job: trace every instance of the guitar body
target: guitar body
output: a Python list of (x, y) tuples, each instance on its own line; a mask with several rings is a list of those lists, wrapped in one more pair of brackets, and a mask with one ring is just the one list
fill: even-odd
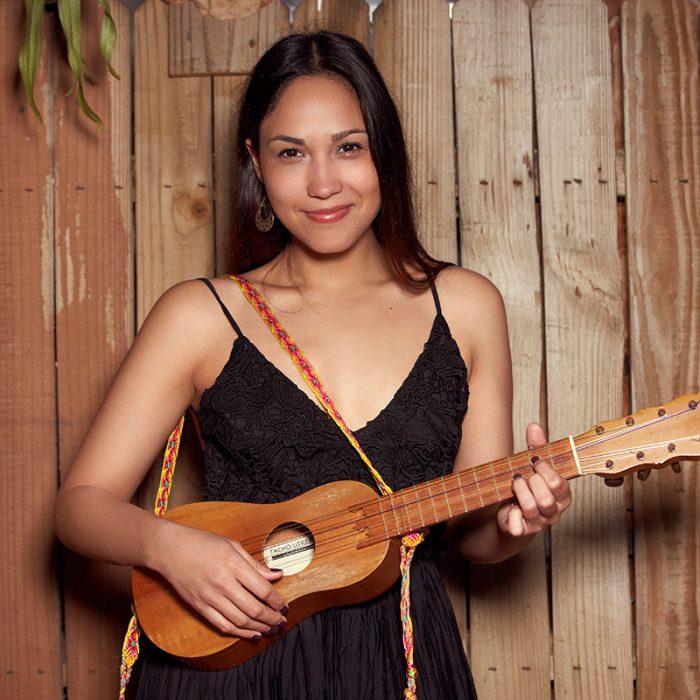
[(254, 642), (219, 633), (181, 599), (161, 576), (144, 569), (135, 569), (132, 579), (135, 609), (143, 630), (157, 646), (195, 668), (214, 670), (231, 667), (248, 660), (302, 620), (323, 609), (360, 602), (381, 595), (399, 576), (400, 536), (465, 513), (471, 513), (513, 497), (512, 482), (516, 476), (530, 477), (535, 461), (542, 456), (566, 480), (592, 473), (609, 478), (686, 459), (700, 460), (700, 394), (679, 397), (664, 406), (643, 409), (630, 416), (600, 423), (578, 437), (569, 437), (486, 464), (420, 484), (380, 497), (368, 485), (349, 481), (333, 482), (283, 503), (268, 505), (216, 502), (195, 503), (172, 509), (165, 517), (181, 524), (213, 532), (238, 541), (253, 557), (286, 573), (276, 586), (289, 605), (288, 626), (277, 635)]
[(215, 533), (239, 541), (252, 555), (272, 568), (282, 568), (286, 574), (275, 586), (289, 606), (286, 628), (277, 635), (252, 641), (220, 633), (178, 596), (166, 580), (154, 572), (141, 568), (134, 568), (132, 583), (136, 613), (143, 630), (158, 647), (193, 667), (205, 670), (218, 670), (243, 663), (269, 645), (285, 632), (312, 614), (331, 607), (356, 603), (376, 597), (389, 587), (399, 576), (400, 542), (395, 538), (367, 545), (367, 533), (358, 526), (361, 518), (357, 505), (378, 499), (373, 488), (359, 482), (343, 481), (325, 485), (285, 502), (268, 505), (222, 502), (198, 502), (175, 508), (164, 516), (169, 520)]

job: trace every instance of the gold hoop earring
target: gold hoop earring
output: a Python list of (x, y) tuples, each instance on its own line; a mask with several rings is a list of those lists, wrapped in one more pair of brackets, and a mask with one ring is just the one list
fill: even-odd
[(268, 233), (272, 228), (275, 221), (275, 217), (266, 195), (264, 195), (257, 209), (255, 216), (255, 224), (257, 229), (262, 233)]

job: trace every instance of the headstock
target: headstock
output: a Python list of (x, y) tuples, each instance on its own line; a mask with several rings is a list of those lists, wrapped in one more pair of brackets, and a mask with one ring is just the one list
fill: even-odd
[(643, 409), (625, 418), (602, 422), (574, 439), (581, 474), (595, 474), (606, 477), (621, 476), (650, 467), (660, 467), (672, 462), (691, 459), (700, 460), (700, 393), (681, 396), (663, 406)]

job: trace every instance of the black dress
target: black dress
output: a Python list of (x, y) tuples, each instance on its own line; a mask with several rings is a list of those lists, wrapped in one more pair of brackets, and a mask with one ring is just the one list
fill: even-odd
[[(343, 434), (325, 412), (259, 352), (240, 330), (217, 295), (221, 307), (237, 333), (230, 357), (214, 384), (201, 395), (200, 420), (205, 443), (205, 499), (270, 503), (285, 500), (328, 482), (349, 478), (375, 486), (371, 476)], [(185, 666), (145, 644), (137, 696), (138, 700), (401, 700), (405, 686), (405, 663), (401, 638), (399, 581), (386, 592), (370, 602), (320, 612), (296, 626), (270, 647), (239, 667), (217, 672), (196, 671)], [(466, 368), (440, 308), (437, 292), (433, 289), (437, 312), (428, 340), (406, 379), (386, 407), (354, 435), (392, 490), (450, 473), (461, 438), (461, 423), (467, 404)], [(426, 542), (417, 548), (411, 571), (411, 607), (415, 638), (415, 663), (418, 670), (417, 693), (419, 700), (459, 700), (477, 697), (452, 610), (436, 566), (439, 535), (434, 527)]]

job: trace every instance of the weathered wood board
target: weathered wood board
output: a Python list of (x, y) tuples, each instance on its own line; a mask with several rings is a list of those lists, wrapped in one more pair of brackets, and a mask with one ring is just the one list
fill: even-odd
[(151, 2), (141, 7), (135, 17), (135, 123), (134, 128), (136, 219), (137, 322), (139, 326), (159, 296), (174, 283), (196, 276), (209, 276), (213, 272), (212, 157), (211, 80), (207, 78), (167, 79), (168, 8), (162, 2)]
[(450, 23), (446, 7), (438, 3), (426, 3), (419, 0), (385, 0), (374, 15), (374, 54), (376, 62), (400, 110), (409, 153), (414, 169), (413, 178), (417, 196), (419, 229), (428, 252), (440, 260), (457, 262), (455, 210), (455, 175)]
[[(515, 449), (524, 449), (524, 426), (542, 415), (540, 400), (543, 366), (540, 257), (535, 204), (532, 73), (529, 12), (526, 3), (488, 0), (455, 5), (453, 17), (455, 104), (460, 217), (461, 265), (481, 272), (499, 287), (507, 309), (513, 361)], [(470, 602), (471, 664), (481, 698), (504, 698), (516, 684), (520, 698), (543, 698), (549, 693), (551, 658), (544, 548), (541, 540), (514, 559), (493, 567), (475, 566), (471, 567)]]
[[(22, 42), (23, 14), (22, 3), (1, 3), (0, 8), (0, 32), (4, 38), (0, 51), (0, 83), (3, 87), (0, 114), (3, 132), (0, 162), (0, 235), (3, 243), (0, 258), (0, 278), (3, 293), (0, 299), (0, 378), (3, 388), (0, 397), (2, 447), (2, 483), (0, 517), (2, 567), (0, 571), (0, 612), (3, 622), (3, 657), (0, 675), (0, 696), (20, 700), (31, 700), (38, 697), (54, 700), (62, 699), (63, 681), (60, 650), (61, 618), (57, 561), (52, 514), (57, 475), (54, 346), (54, 232), (53, 228), (54, 200), (52, 149), (54, 141), (53, 117), (55, 89), (51, 57), (43, 63), (35, 85), (35, 100), (44, 117), (43, 126), (28, 109), (16, 71), (16, 57)], [(42, 41), (51, 46), (51, 34), (57, 20), (48, 16)]]
[[(83, 48), (91, 79), (86, 85), (86, 98), (105, 123), (104, 131), (94, 126), (80, 113), (75, 99), (57, 98), (55, 114), (56, 128), (61, 130), (55, 146), (56, 197), (56, 342), (58, 397), (58, 444), (62, 478), (67, 474), (85, 433), (133, 337), (132, 220), (132, 175), (130, 153), (131, 109), (129, 51), (129, 12), (119, 3), (113, 8), (118, 40), (114, 55), (114, 66), (122, 79), (111, 78), (99, 52), (99, 31), (102, 13), (96, 4), (82, 8)], [(118, 692), (119, 660), (124, 632), (130, 616), (129, 570), (125, 568), (97, 563), (64, 550), (65, 589), (64, 596), (67, 684), (71, 700), (113, 696)], [(73, 81), (67, 65), (63, 62), (57, 72), (58, 94), (63, 96)]]
[[(242, 19), (223, 21), (203, 16), (191, 2), (169, 6), (167, 13), (169, 18), (168, 51), (170, 76), (238, 75), (248, 73), (270, 43), (289, 28), (286, 10), (281, 2), (276, 1), (254, 14)], [(166, 58), (164, 52), (158, 60)]]
[[(665, 402), (673, 396), (700, 389), (700, 148), (700, 105), (698, 4), (684, 0), (666, 3), (636, 0), (624, 4), (622, 14), (628, 223), (629, 248), (632, 396), (634, 408)], [(700, 482), (697, 464), (688, 464), (680, 475), (668, 471), (653, 475), (645, 484), (634, 484), (637, 663), (637, 697), (641, 700), (700, 697), (700, 552)]]
[[(542, 223), (547, 400), (549, 432), (555, 436), (580, 433), (601, 419), (622, 415), (625, 323), (616, 219), (615, 160), (611, 67), (607, 7), (598, 0), (539, 0), (531, 10)], [(593, 698), (633, 698), (632, 637), (630, 625), (630, 586), (627, 557), (624, 492), (605, 488), (602, 483), (590, 479), (574, 484), (574, 504), (561, 525), (552, 530), (551, 566), (555, 697)]]

